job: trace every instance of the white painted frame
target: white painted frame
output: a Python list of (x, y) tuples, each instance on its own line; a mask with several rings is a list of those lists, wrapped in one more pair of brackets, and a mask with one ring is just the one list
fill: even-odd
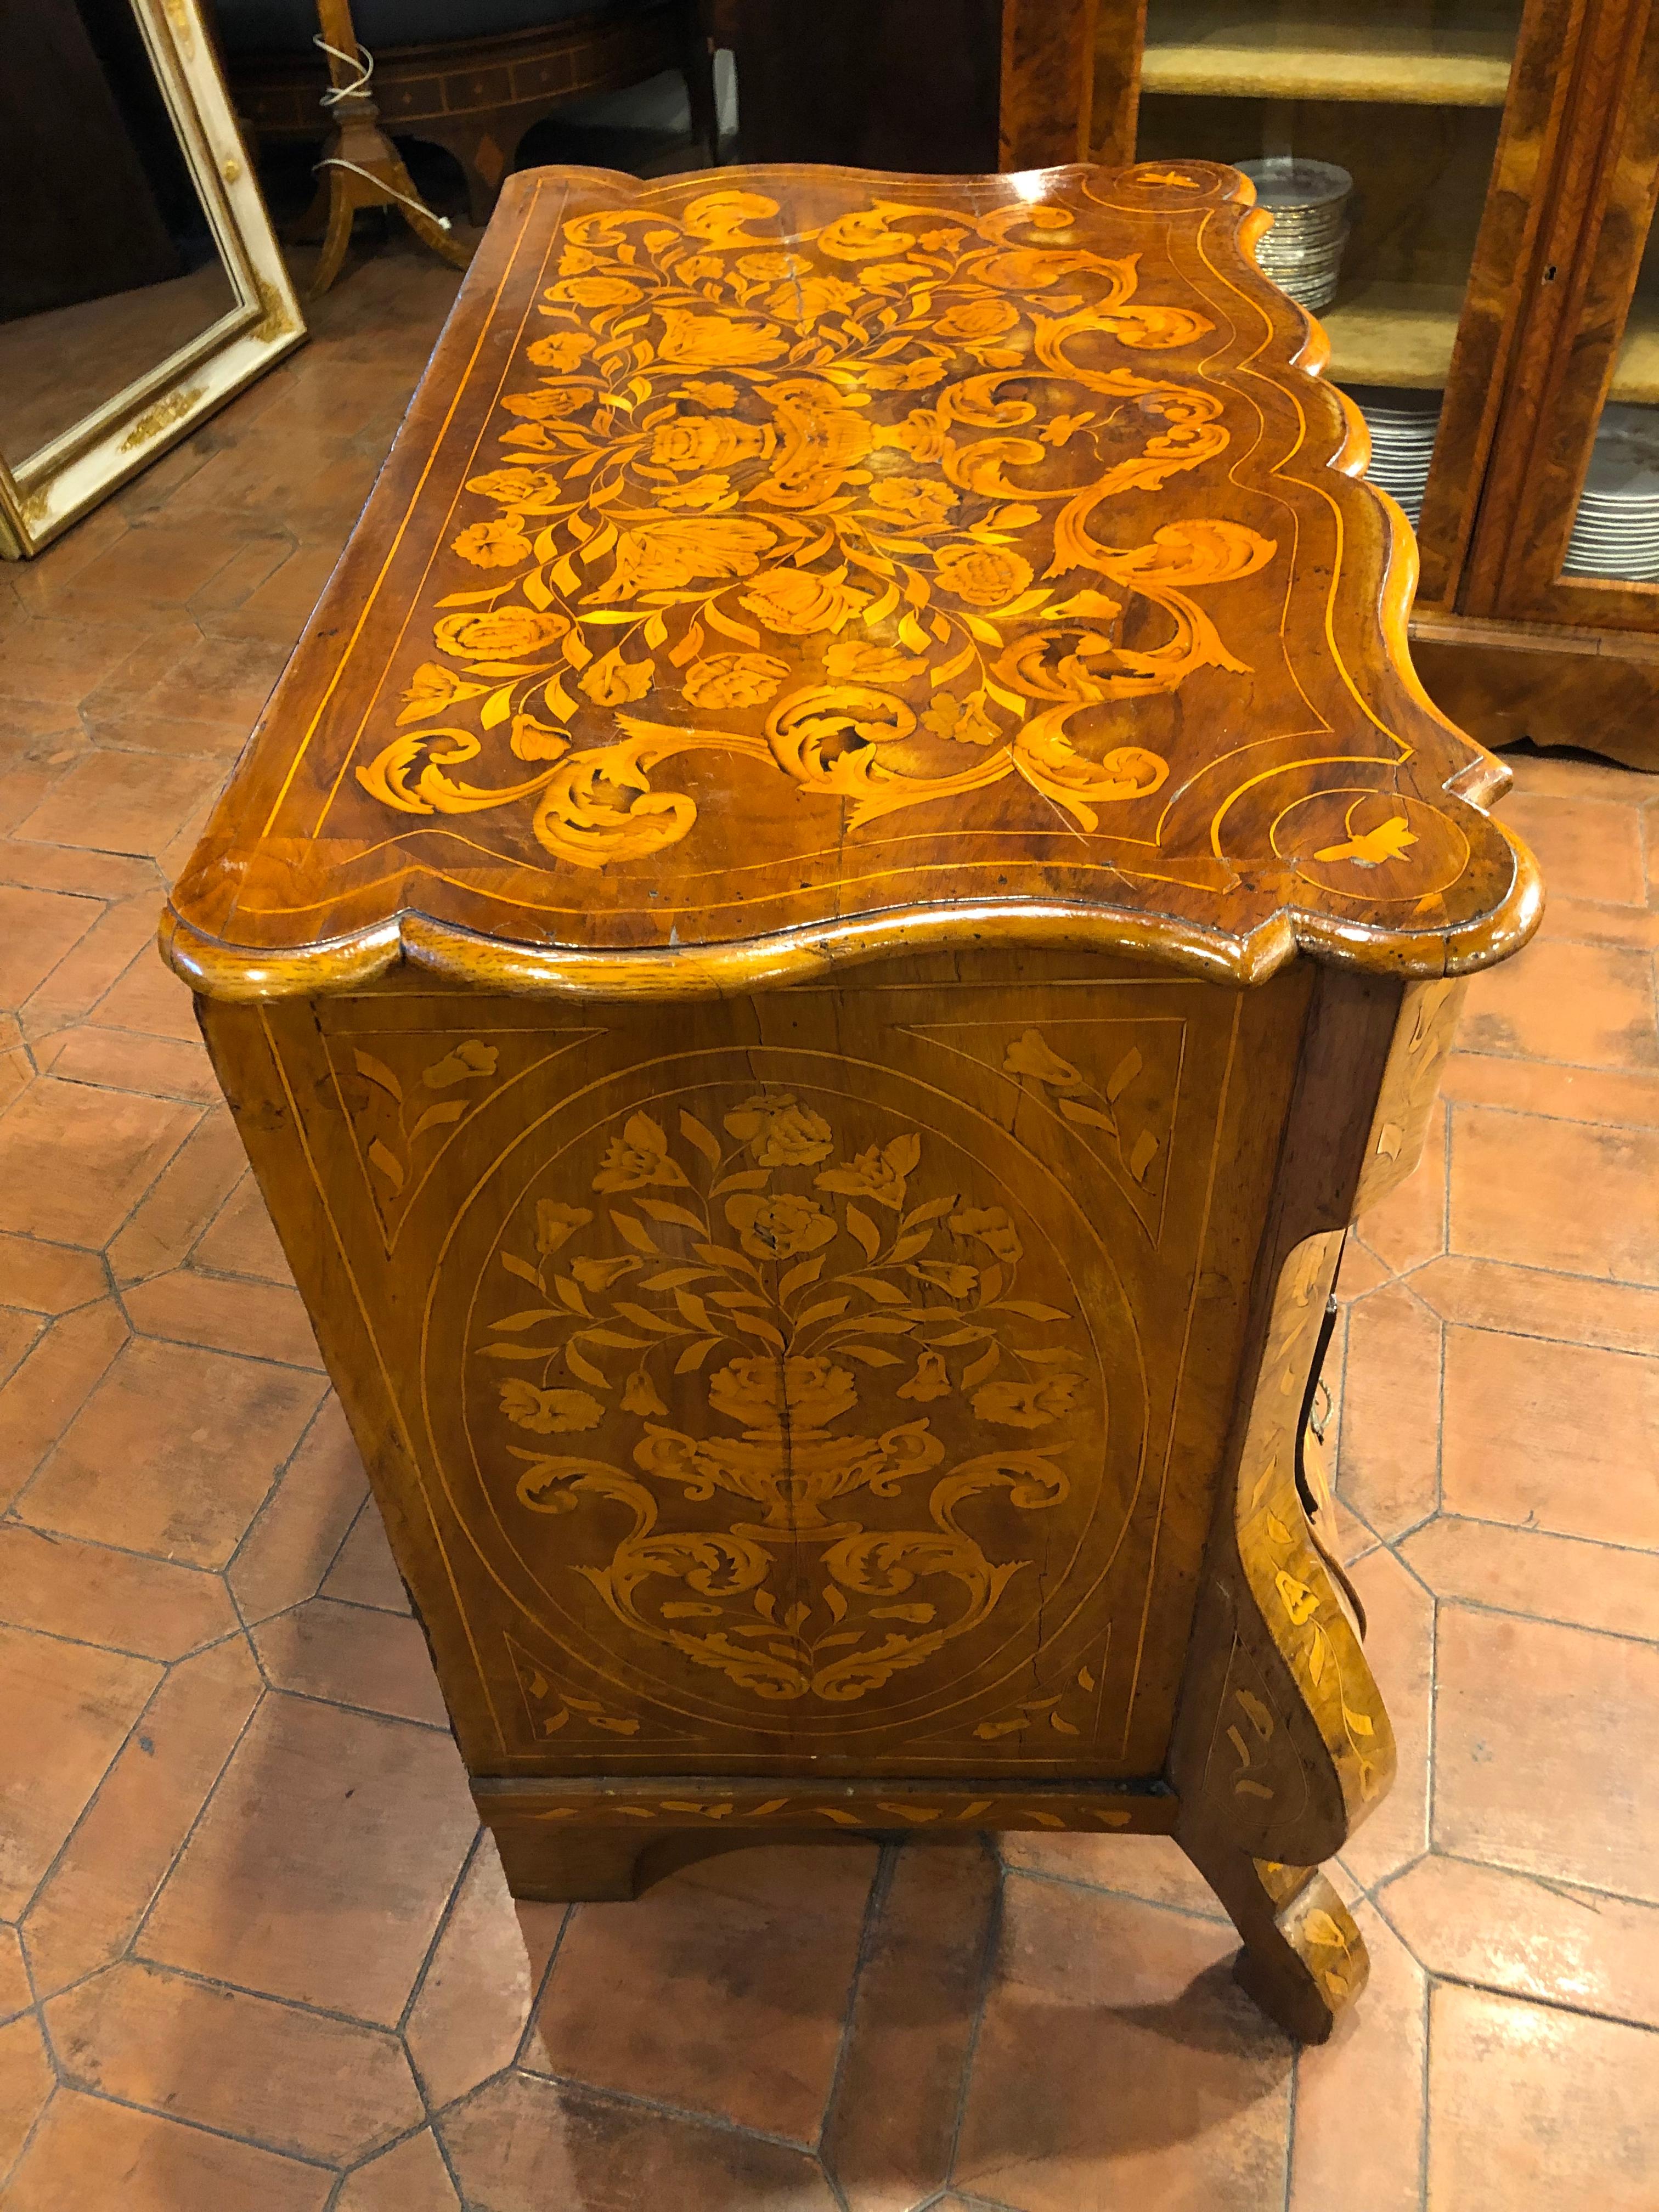
[(214, 46), (195, 0), (130, 0), (233, 292), (234, 303), (222, 317), (107, 401), (12, 468), (0, 456), (0, 556), (31, 556), (303, 341), (307, 326), (232, 110)]

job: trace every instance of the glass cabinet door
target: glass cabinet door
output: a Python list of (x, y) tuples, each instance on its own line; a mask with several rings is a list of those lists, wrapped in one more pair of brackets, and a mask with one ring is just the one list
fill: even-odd
[(1444, 389), (1498, 142), (1521, 13), (1521, 0), (1367, 0), (1337, 9), (1314, 0), (1150, 0), (1141, 82), (1140, 157), (1164, 159), (1183, 154), (1245, 163), (1284, 155), (1340, 166), (1354, 179), (1336, 301), (1317, 310), (1332, 343), (1331, 374), (1345, 384), (1431, 392)]
[(1508, 618), (1625, 630), (1659, 628), (1659, 240), (1653, 217), (1659, 179), (1659, 9), (1586, 93), (1577, 135), (1593, 155), (1559, 191), (1559, 211), (1540, 248), (1549, 283), (1538, 285), (1501, 434), (1504, 447), (1524, 458), (1510, 486), (1499, 478), (1483, 513), (1465, 603), (1468, 611)]
[[(1559, 51), (1559, 15), (1571, 0), (1147, 0), (1136, 152), (1139, 159), (1209, 158), (1284, 173), (1287, 163), (1334, 166), (1352, 179), (1333, 298), (1304, 295), (1331, 342), (1329, 374), (1357, 399), (1372, 429), (1371, 477), (1398, 500), (1425, 537), (1425, 584), (1448, 591), (1465, 540), (1492, 425), (1482, 414), (1495, 365), (1482, 365), (1480, 332), (1459, 343), (1478, 257), (1492, 251), (1492, 187), (1516, 129), (1510, 103), (1518, 49), (1552, 9), (1557, 20), (1543, 33)], [(1273, 234), (1257, 251), (1271, 273), (1297, 293), (1296, 277), (1273, 266)], [(1100, 38), (1115, 36), (1113, 0), (1104, 0)], [(1471, 384), (1462, 405), (1443, 407), (1449, 385)], [(1277, 229), (1300, 220), (1287, 210)]]

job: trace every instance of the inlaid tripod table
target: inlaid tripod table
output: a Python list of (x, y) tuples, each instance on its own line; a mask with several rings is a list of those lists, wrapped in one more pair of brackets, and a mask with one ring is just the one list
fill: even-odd
[(1322, 2036), (1366, 1972), (1355, 1926), (1318, 1869), (1389, 1786), (1394, 1747), (1302, 1437), (1344, 1227), (1413, 1165), (1464, 975), (1518, 948), (1540, 910), (1534, 864), (1482, 808), (1506, 778), (1429, 705), (1406, 658), (1414, 554), (1398, 513), (1363, 483), (1364, 427), (1319, 374), (1323, 342), (1249, 258), (1262, 220), (1233, 171), (1182, 164), (945, 180), (781, 167), (650, 183), (576, 168), (512, 179), (360, 526), (184, 879), (165, 927), (375, 1487), (486, 1820), (520, 1897), (617, 1897), (698, 1854), (787, 1836), (1032, 1829), (1174, 1834), (1238, 1923), (1247, 1985), (1297, 2035)]

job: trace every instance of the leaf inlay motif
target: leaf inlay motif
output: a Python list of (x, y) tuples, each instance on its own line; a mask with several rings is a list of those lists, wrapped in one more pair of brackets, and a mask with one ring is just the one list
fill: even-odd
[[(1006, 1207), (935, 1185), (925, 1134), (911, 1129), (857, 1151), (808, 1100), (769, 1085), (709, 1121), (683, 1110), (672, 1132), (649, 1111), (632, 1111), (604, 1139), (581, 1203), (539, 1197), (511, 1223), (474, 1358), (495, 1364), (485, 1451), (526, 1512), (581, 1516), (612, 1545), (605, 1563), (572, 1565), (627, 1629), (768, 1701), (852, 1704), (987, 1621), (1030, 1558), (1002, 1556), (990, 1532), (1067, 1498), (1074, 1454), (1103, 1450), (1103, 1385), (1079, 1314), (1027, 1293), (1026, 1235)], [(919, 1510), (894, 1516), (884, 1504), (908, 1498)]]
[(1067, 206), (1020, 202), (973, 216), (883, 200), (782, 241), (770, 198), (728, 188), (695, 198), (680, 215), (627, 207), (572, 217), (522, 361), (526, 386), (501, 398), (495, 465), (469, 477), (449, 547), (457, 583), (403, 701), (396, 733), (356, 775), (374, 798), (408, 816), (527, 807), (535, 840), (555, 860), (586, 869), (646, 858), (687, 837), (698, 818), (692, 792), (653, 788), (653, 773), (670, 761), (722, 755), (780, 771), (811, 796), (847, 802), (848, 827), (1019, 777), (1087, 832), (1101, 811), (1155, 793), (1170, 772), (1159, 752), (1092, 734), (1111, 703), (1172, 692), (1198, 668), (1246, 673), (1192, 590), (1244, 577), (1274, 558), (1276, 544), (1238, 522), (1194, 517), (1164, 523), (1142, 544), (1113, 544), (1109, 502), (1213, 459), (1230, 443), (1220, 398), (1193, 375), (1159, 376), (1150, 356), (1196, 345), (1213, 327), (1200, 313), (1140, 298), (1137, 261), (1079, 248)]

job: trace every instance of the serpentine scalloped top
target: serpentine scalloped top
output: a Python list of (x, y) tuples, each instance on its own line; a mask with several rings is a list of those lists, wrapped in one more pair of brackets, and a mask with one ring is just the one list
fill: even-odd
[(1319, 375), (1324, 342), (1249, 257), (1262, 222), (1236, 172), (1186, 162), (962, 179), (763, 167), (645, 184), (601, 170), (543, 170), (511, 179), (364, 516), (175, 895), (162, 939), (176, 968), (210, 995), (249, 998), (355, 987), (404, 957), (455, 978), (524, 990), (678, 995), (750, 987), (902, 946), (1023, 942), (1135, 949), (1242, 981), (1261, 978), (1297, 951), (1417, 975), (1479, 967), (1524, 941), (1540, 903), (1531, 857), (1480, 809), (1507, 776), (1432, 708), (1409, 666), (1404, 633), (1415, 559), (1398, 512), (1362, 483), (1364, 425)]

